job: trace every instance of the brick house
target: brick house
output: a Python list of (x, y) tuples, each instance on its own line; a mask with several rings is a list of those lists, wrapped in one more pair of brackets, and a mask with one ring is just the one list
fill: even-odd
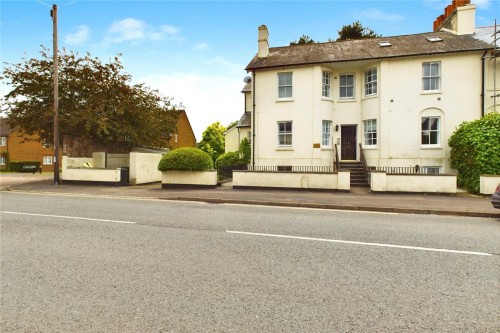
[(182, 110), (177, 111), (178, 115), (175, 132), (170, 136), (169, 143), (172, 149), (176, 149), (182, 147), (196, 147), (196, 138), (187, 115), (186, 111)]
[[(65, 135), (62, 140), (63, 154), (67, 156), (76, 157), (84, 157), (91, 156), (93, 152), (119, 153), (126, 154), (132, 151), (133, 147), (130, 142), (126, 141), (103, 144), (97, 143), (87, 139), (83, 138), (69, 136)], [(182, 147), (196, 147), (196, 139), (187, 115), (184, 110), (171, 111), (177, 114), (177, 120), (174, 133), (166, 133), (164, 138), (168, 138), (168, 143), (171, 149), (176, 149)]]
[(23, 134), (18, 128), (12, 128), (9, 126), (7, 118), (0, 118), (0, 169), (3, 170), (7, 169), (8, 161), (37, 161), (41, 163), (42, 171), (47, 172), (51, 172), (54, 170), (53, 163), (54, 149), (52, 148), (52, 144), (43, 145), (37, 136), (31, 136)]

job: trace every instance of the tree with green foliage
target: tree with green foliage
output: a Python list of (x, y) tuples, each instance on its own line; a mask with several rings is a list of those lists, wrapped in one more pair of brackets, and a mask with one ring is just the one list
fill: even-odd
[(381, 35), (377, 34), (371, 29), (362, 26), (362, 24), (358, 21), (357, 21), (349, 25), (344, 25), (338, 32), (338, 36), (337, 41), (342, 40), (358, 39), (367, 38), (372, 38), (381, 37)]
[(240, 145), (239, 151), (241, 156), (242, 163), (245, 164), (249, 164), (251, 161), (251, 147), (250, 140), (246, 137), (241, 140)]
[[(157, 90), (153, 90), (143, 84), (132, 84), (130, 75), (123, 72), (123, 68), (119, 55), (105, 64), (98, 58), (93, 57), (88, 53), (84, 56), (62, 50), (58, 55), (59, 69), (59, 131), (61, 136), (68, 135), (87, 139), (100, 144), (123, 142), (128, 145), (162, 147), (168, 147), (168, 137), (164, 134), (174, 132), (177, 115), (173, 110), (183, 109), (183, 106), (172, 105), (172, 99), (161, 95)], [(41, 58), (24, 59), (18, 64), (9, 63), (4, 66), (2, 78), (11, 86), (10, 92), (5, 96), (7, 115), (11, 127), (19, 126), (21, 131), (29, 135), (38, 135), (41, 141), (53, 142), (53, 60), (49, 50), (42, 46)]]
[(228, 126), (226, 126), (226, 130), (228, 130), (234, 127), (238, 124), (239, 121), (237, 120), (234, 121), (228, 124)]
[(208, 126), (202, 134), (202, 139), (199, 144), (199, 148), (209, 154), (215, 163), (218, 156), (224, 153), (225, 149), (225, 140), (224, 133), (227, 129), (221, 125), (219, 121), (218, 121)]
[(491, 113), (476, 121), (462, 123), (449, 139), (448, 143), (451, 149), (450, 156), (450, 164), (453, 169), (457, 170), (458, 174), (457, 178), (459, 186), (472, 193), (479, 193), (480, 187), (480, 174), (500, 174), (500, 113)]
[(312, 38), (307, 35), (303, 35), (297, 40), (293, 40), (295, 41), (290, 42), (290, 46), (291, 45), (307, 44), (316, 43)]

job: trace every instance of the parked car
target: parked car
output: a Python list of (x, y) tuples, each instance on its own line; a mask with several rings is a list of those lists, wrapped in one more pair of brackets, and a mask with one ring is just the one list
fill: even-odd
[(491, 198), (491, 202), (494, 208), (500, 209), (500, 184), (497, 185), (495, 192), (492, 196)]

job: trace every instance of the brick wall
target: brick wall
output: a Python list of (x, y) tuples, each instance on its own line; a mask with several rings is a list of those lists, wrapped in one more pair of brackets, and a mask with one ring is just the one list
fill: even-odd
[(196, 147), (196, 138), (193, 131), (186, 113), (185, 111), (181, 111), (178, 118), (176, 126), (176, 130), (170, 139), (169, 143), (173, 149), (184, 147)]
[[(7, 137), (6, 146), (0, 146), (0, 153), (7, 152), (9, 161), (39, 161), (42, 167), (42, 171), (46, 172), (50, 172), (54, 171), (52, 158), (54, 155), (54, 149), (50, 148), (46, 148), (38, 141), (38, 136), (20, 136), (20, 132), (17, 130), (13, 130)], [(44, 164), (44, 157), (50, 157), (50, 164)], [(6, 166), (0, 166), (3, 170)]]

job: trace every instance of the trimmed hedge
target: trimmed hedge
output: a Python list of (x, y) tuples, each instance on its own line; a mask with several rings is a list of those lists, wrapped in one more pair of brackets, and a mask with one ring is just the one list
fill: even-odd
[(197, 148), (189, 147), (184, 147), (172, 151), (164, 155), (160, 161), (158, 166), (158, 170), (161, 171), (175, 170), (184, 171), (198, 171), (209, 170), (214, 168), (213, 160), (207, 153)]
[(480, 174), (500, 174), (500, 113), (491, 113), (476, 121), (462, 123), (449, 139), (448, 143), (451, 149), (450, 156), (450, 164), (452, 168), (458, 171), (457, 181), (459, 186), (465, 188), (468, 192), (475, 193), (479, 193), (480, 189)]
[(36, 161), (11, 161), (8, 163), (8, 167), (9, 171), (16, 172), (33, 172), (33, 170), (32, 166), (35, 166), (37, 171), (39, 170), (41, 163), (42, 162)]
[(237, 152), (227, 152), (219, 156), (216, 161), (215, 164), (216, 169), (218, 169), (221, 167), (225, 167), (239, 165), (244, 164), (241, 158), (240, 157), (240, 153), (236, 151)]

